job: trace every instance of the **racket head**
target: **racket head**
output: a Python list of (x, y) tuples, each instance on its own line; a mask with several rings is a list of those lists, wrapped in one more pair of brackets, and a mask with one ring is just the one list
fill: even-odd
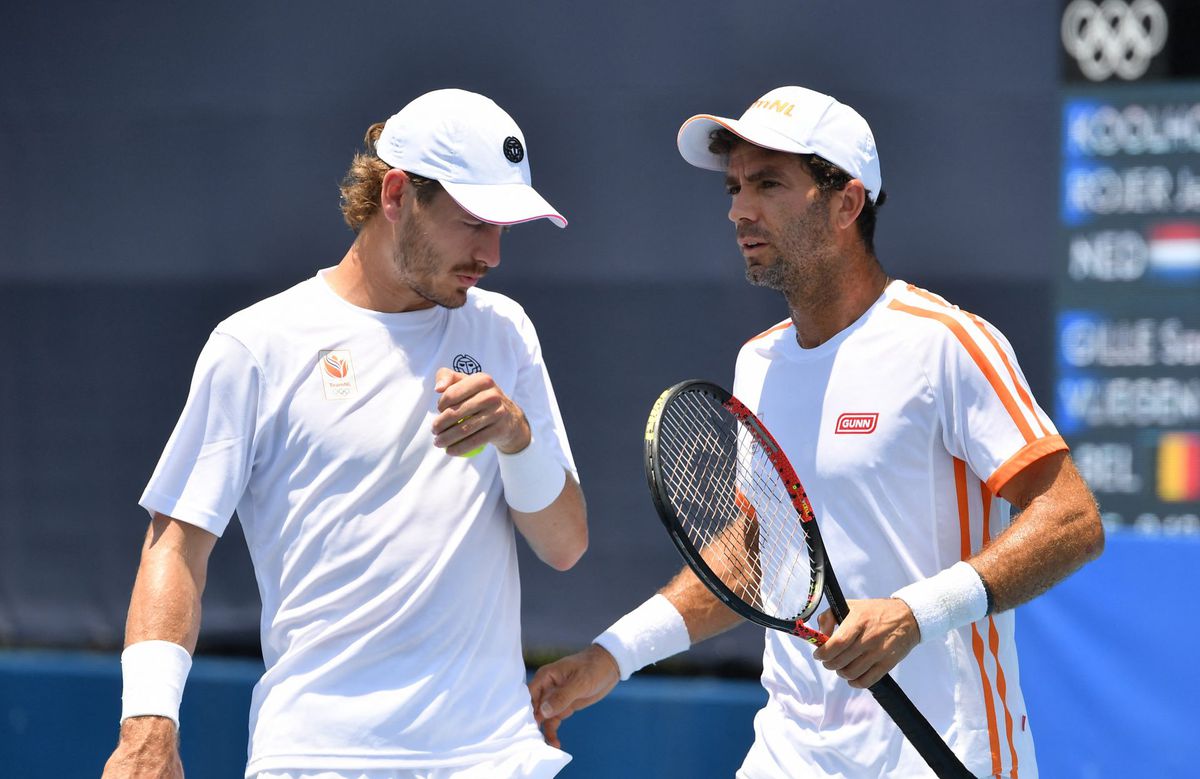
[(750, 621), (804, 638), (817, 645), (826, 638), (804, 624), (820, 605), (826, 574), (825, 552), (811, 505), (791, 464), (765, 426), (745, 405), (715, 383), (690, 379), (670, 387), (654, 402), (645, 429), (645, 470), (654, 505), (676, 548), (701, 581), (726, 605)]

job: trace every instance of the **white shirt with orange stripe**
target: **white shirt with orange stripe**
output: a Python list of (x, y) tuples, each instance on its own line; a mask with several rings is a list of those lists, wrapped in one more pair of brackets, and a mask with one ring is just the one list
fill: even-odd
[[(1036, 459), (1067, 447), (1046, 414), (1036, 405), (1007, 340), (987, 322), (911, 285), (896, 280), (861, 318), (832, 339), (812, 349), (801, 349), (790, 319), (746, 343), (738, 358), (733, 392), (764, 421), (791, 460), (813, 504), (832, 566), (848, 599), (879, 598), (970, 557), (1010, 524), (1009, 506), (996, 494), (1012, 476)], [(770, 699), (755, 720), (756, 740), (738, 776), (747, 779), (786, 777), (921, 777), (934, 775), (868, 692), (852, 688), (813, 659), (811, 645), (777, 631), (767, 630), (762, 680)], [(975, 775), (1037, 779), (1033, 741), (1020, 688), (1012, 612), (1004, 612), (920, 644), (893, 670), (893, 677)]]

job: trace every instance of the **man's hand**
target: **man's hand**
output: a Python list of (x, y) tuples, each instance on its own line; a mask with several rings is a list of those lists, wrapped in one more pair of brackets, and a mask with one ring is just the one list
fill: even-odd
[(174, 723), (166, 717), (133, 717), (122, 722), (119, 743), (104, 767), (103, 779), (184, 779), (184, 773), (178, 750), (177, 732)]
[(592, 644), (588, 648), (543, 667), (536, 672), (529, 686), (535, 716), (548, 744), (557, 748), (562, 748), (556, 732), (563, 719), (603, 698), (612, 690), (620, 679), (620, 673), (615, 659), (602, 647)]
[(820, 630), (830, 636), (829, 641), (815, 651), (814, 658), (849, 682), (851, 687), (864, 689), (873, 685), (898, 664), (920, 641), (919, 627), (907, 604), (898, 598), (854, 600), (848, 602), (850, 609), (846, 620), (839, 627), (831, 611), (827, 611), (818, 616)]
[(445, 449), (449, 455), (463, 455), (490, 443), (506, 454), (515, 454), (529, 445), (531, 432), (523, 411), (498, 387), (490, 375), (483, 373), (463, 374), (444, 367), (437, 370), (434, 390), (440, 394), (437, 407), (441, 413), (433, 420), (434, 445)]

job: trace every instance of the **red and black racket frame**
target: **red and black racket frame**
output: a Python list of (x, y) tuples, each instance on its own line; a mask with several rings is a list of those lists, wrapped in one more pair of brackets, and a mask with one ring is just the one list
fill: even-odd
[[(813, 587), (821, 588), (831, 611), (839, 624), (849, 615), (849, 607), (826, 556), (815, 513), (799, 479), (779, 444), (752, 411), (721, 386), (702, 380), (686, 380), (673, 386), (658, 399), (648, 422), (645, 438), (644, 462), (649, 489), (658, 515), (681, 556), (706, 587), (728, 607), (747, 620), (800, 638), (819, 647), (828, 637), (804, 624), (812, 612), (785, 619), (771, 616), (752, 606), (733, 592), (710, 567), (689, 537), (671, 508), (663, 479), (658, 448), (658, 425), (666, 408), (674, 398), (686, 392), (702, 392), (716, 398), (756, 440), (768, 457), (788, 491), (799, 521), (803, 523), (811, 560)], [(975, 779), (911, 700), (889, 674), (885, 676), (868, 689), (940, 779)]]

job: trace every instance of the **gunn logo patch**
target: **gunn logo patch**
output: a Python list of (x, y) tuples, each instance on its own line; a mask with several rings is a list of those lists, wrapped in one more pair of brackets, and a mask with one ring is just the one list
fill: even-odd
[(869, 434), (875, 431), (878, 417), (878, 413), (843, 413), (838, 418), (835, 425), (835, 434)]

